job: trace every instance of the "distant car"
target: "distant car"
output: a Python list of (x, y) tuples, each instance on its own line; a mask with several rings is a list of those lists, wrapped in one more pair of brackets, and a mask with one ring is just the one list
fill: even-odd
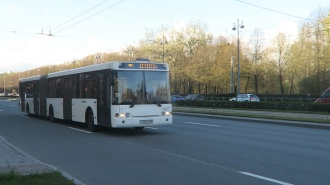
[(179, 95), (171, 95), (171, 102), (174, 103), (177, 101), (175, 100), (185, 100), (185, 98)]
[(245, 101), (256, 102), (260, 102), (260, 101), (259, 97), (254, 94), (239, 94), (235, 97), (228, 100), (230, 101), (234, 101), (241, 102)]
[(191, 94), (187, 95), (185, 99), (188, 100), (204, 100), (205, 99), (203, 95), (199, 94)]
[(321, 98), (319, 98), (314, 102), (317, 103), (330, 103), (330, 87), (328, 88), (324, 91), (320, 97)]

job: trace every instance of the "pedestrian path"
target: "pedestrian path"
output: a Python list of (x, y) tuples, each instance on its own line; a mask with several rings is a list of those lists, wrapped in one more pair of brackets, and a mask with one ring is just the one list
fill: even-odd
[(77, 185), (85, 185), (85, 184), (64, 171), (60, 169), (55, 166), (43, 163), (35, 158), (29, 155), (23, 151), (13, 145), (7, 141), (4, 137), (0, 136), (0, 174), (3, 173), (7, 173), (12, 171), (13, 169), (15, 173), (16, 173), (24, 175), (40, 173), (45, 173), (53, 171), (57, 171), (61, 173), (61, 175), (70, 180), (72, 180), (73, 183)]
[(9, 172), (13, 169), (16, 173), (23, 174), (39, 173), (48, 172), (51, 170), (47, 165), (43, 164), (39, 161), (30, 156), (6, 141), (6, 139), (1, 136), (0, 137), (0, 173), (4, 173)]

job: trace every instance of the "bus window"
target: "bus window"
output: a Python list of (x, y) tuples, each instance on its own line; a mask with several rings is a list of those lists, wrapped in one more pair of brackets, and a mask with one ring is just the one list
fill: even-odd
[(145, 82), (146, 98), (146, 102), (149, 103), (169, 103), (170, 101), (170, 97), (169, 86), (166, 72), (145, 72)]
[(139, 71), (119, 71), (118, 74), (117, 78), (115, 78), (114, 92), (113, 97), (118, 99), (118, 103), (123, 104), (132, 104), (133, 102), (136, 104), (141, 104), (142, 102), (143, 72)]
[(62, 80), (61, 79), (57, 79), (56, 82), (56, 98), (63, 98), (63, 87)]

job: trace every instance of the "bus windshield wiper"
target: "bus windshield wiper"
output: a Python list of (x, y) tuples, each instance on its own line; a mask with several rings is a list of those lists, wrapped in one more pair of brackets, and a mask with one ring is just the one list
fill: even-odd
[(135, 104), (133, 100), (130, 106), (130, 108), (134, 107)]
[(155, 101), (154, 103), (156, 103), (160, 108), (162, 106), (159, 101)]

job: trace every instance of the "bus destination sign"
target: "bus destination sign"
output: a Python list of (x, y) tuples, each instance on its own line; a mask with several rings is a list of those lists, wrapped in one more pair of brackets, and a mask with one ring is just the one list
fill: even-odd
[(165, 69), (166, 71), (166, 65), (162, 64), (146, 63), (121, 63), (119, 66), (119, 68), (136, 69)]

